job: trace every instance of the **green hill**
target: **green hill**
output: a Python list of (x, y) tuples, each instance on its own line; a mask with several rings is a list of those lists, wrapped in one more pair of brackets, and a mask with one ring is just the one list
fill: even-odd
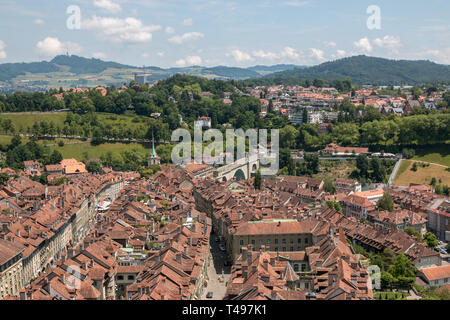
[(320, 65), (302, 69), (298, 68), (291, 70), (273, 73), (264, 77), (264, 81), (289, 84), (305, 80), (321, 79), (330, 81), (335, 80), (342, 80), (349, 77), (354, 83), (361, 84), (376, 84), (380, 85), (409, 84), (441, 82), (450, 82), (450, 66), (438, 64), (428, 61), (391, 60), (382, 58), (370, 57), (362, 55), (342, 59), (321, 64)]
[(99, 59), (94, 58), (90, 59), (73, 55), (72, 56), (62, 55), (58, 55), (49, 63), (58, 66), (66, 66), (70, 68), (69, 71), (76, 74), (100, 73), (110, 68), (121, 69), (135, 68), (136, 67), (121, 64), (113, 62), (106, 62)]

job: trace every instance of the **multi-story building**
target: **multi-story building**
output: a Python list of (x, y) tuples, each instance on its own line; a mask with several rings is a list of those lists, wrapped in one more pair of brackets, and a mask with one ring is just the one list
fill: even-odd
[(269, 221), (250, 221), (240, 225), (232, 236), (232, 247), (231, 249), (233, 260), (237, 258), (242, 251), (241, 247), (246, 247), (250, 244), (255, 250), (259, 250), (263, 245), (273, 251), (278, 251), (282, 252), (291, 251), (300, 251), (313, 244), (313, 238), (312, 229), (314, 225), (308, 220), (299, 221), (295, 220), (271, 220)]
[(6, 295), (17, 296), (24, 285), (23, 269), (22, 260), (22, 253), (25, 248), (15, 243), (1, 239), (0, 240), (0, 299), (3, 299)]

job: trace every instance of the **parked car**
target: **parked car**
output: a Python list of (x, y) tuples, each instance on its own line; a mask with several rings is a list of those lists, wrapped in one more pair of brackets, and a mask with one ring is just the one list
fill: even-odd
[(206, 298), (210, 299), (213, 298), (213, 292), (208, 292), (206, 296)]

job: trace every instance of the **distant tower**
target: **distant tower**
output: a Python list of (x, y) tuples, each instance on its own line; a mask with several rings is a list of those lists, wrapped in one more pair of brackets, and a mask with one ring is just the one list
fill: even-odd
[(152, 150), (151, 155), (147, 158), (148, 164), (148, 166), (153, 165), (160, 165), (160, 158), (157, 154), (155, 148), (154, 141), (153, 130), (152, 133)]

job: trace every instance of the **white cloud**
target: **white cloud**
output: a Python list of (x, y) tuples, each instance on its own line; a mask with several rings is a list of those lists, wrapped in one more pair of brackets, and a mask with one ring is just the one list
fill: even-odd
[(401, 41), (399, 37), (396, 37), (387, 35), (382, 38), (383, 39), (378, 38), (373, 41), (375, 45), (376, 45), (382, 48), (386, 48), (395, 50), (396, 49), (402, 45)]
[(331, 55), (332, 59), (337, 59), (344, 58), (347, 54), (348, 53), (344, 50), (337, 50), (336, 53)]
[(246, 53), (236, 49), (231, 52), (231, 56), (238, 62), (242, 62), (253, 61), (253, 59), (250, 54)]
[(43, 25), (45, 23), (44, 20), (43, 20), (39, 18), (38, 18), (34, 20), (33, 23), (39, 25)]
[(105, 53), (101, 52), (96, 52), (92, 54), (93, 57), (97, 59), (103, 59), (107, 58), (107, 55)]
[(1, 39), (0, 41), (0, 59), (5, 59), (7, 56), (5, 49), (6, 45), (5, 44)]
[(332, 48), (336, 47), (337, 44), (334, 42), (332, 41), (328, 42), (330, 41), (325, 41), (324, 44), (326, 47), (330, 47)]
[(192, 26), (193, 24), (193, 19), (189, 18), (190, 19), (184, 19), (183, 24), (185, 26)]
[(174, 28), (173, 28), (169, 26), (165, 28), (165, 32), (168, 34), (173, 34), (175, 32)]
[(117, 18), (93, 16), (93, 17), (82, 22), (82, 28), (88, 30), (92, 30), (97, 32), (106, 39), (107, 39), (113, 42), (142, 43), (152, 41), (152, 32), (159, 30), (163, 27), (156, 25), (145, 25), (138, 19), (130, 17), (123, 19)]
[(164, 57), (165, 55), (165, 53), (163, 52), (159, 52), (156, 54), (160, 57)]
[(444, 48), (440, 50), (434, 49), (436, 50), (429, 50), (425, 52), (425, 56), (428, 57), (433, 57), (433, 60), (437, 62), (438, 63), (446, 64), (450, 64), (450, 47), (446, 48)]
[(190, 33), (186, 33), (180, 36), (175, 36), (169, 39), (168, 41), (175, 44), (181, 44), (190, 41), (194, 41), (200, 39), (204, 37), (204, 34), (203, 34), (199, 32), (188, 32)]
[(312, 2), (308, 1), (304, 1), (292, 0), (293, 1), (288, 1), (284, 2), (284, 5), (289, 6), (297, 7), (301, 7), (309, 5)]
[(371, 44), (368, 38), (366, 37), (364, 38), (363, 38), (358, 41), (354, 42), (354, 46), (361, 51), (363, 51), (367, 53), (370, 53), (373, 49)]
[(253, 51), (253, 56), (258, 58), (271, 60), (278, 59), (279, 59), (279, 55), (275, 53), (271, 52), (265, 52), (262, 50), (258, 50), (260, 51)]
[(199, 65), (203, 62), (202, 61), (201, 57), (197, 56), (189, 56), (184, 59), (179, 59), (181, 60), (176, 61), (176, 66), (181, 67), (197, 65)]
[(38, 42), (36, 46), (38, 52), (45, 56), (53, 57), (57, 55), (64, 54), (68, 52), (71, 54), (76, 54), (80, 52), (82, 48), (78, 44), (71, 42), (61, 42), (58, 38), (48, 37), (43, 40)]
[(321, 62), (325, 61), (327, 59), (324, 56), (324, 51), (319, 49), (313, 48), (311, 48), (311, 57), (312, 57), (318, 61)]
[(298, 59), (300, 58), (300, 54), (294, 49), (290, 47), (285, 47), (281, 54), (282, 57), (286, 57), (292, 59)]
[(122, 9), (122, 7), (118, 4), (110, 0), (94, 0), (94, 6), (102, 9), (108, 12), (113, 13), (117, 13), (121, 11)]

